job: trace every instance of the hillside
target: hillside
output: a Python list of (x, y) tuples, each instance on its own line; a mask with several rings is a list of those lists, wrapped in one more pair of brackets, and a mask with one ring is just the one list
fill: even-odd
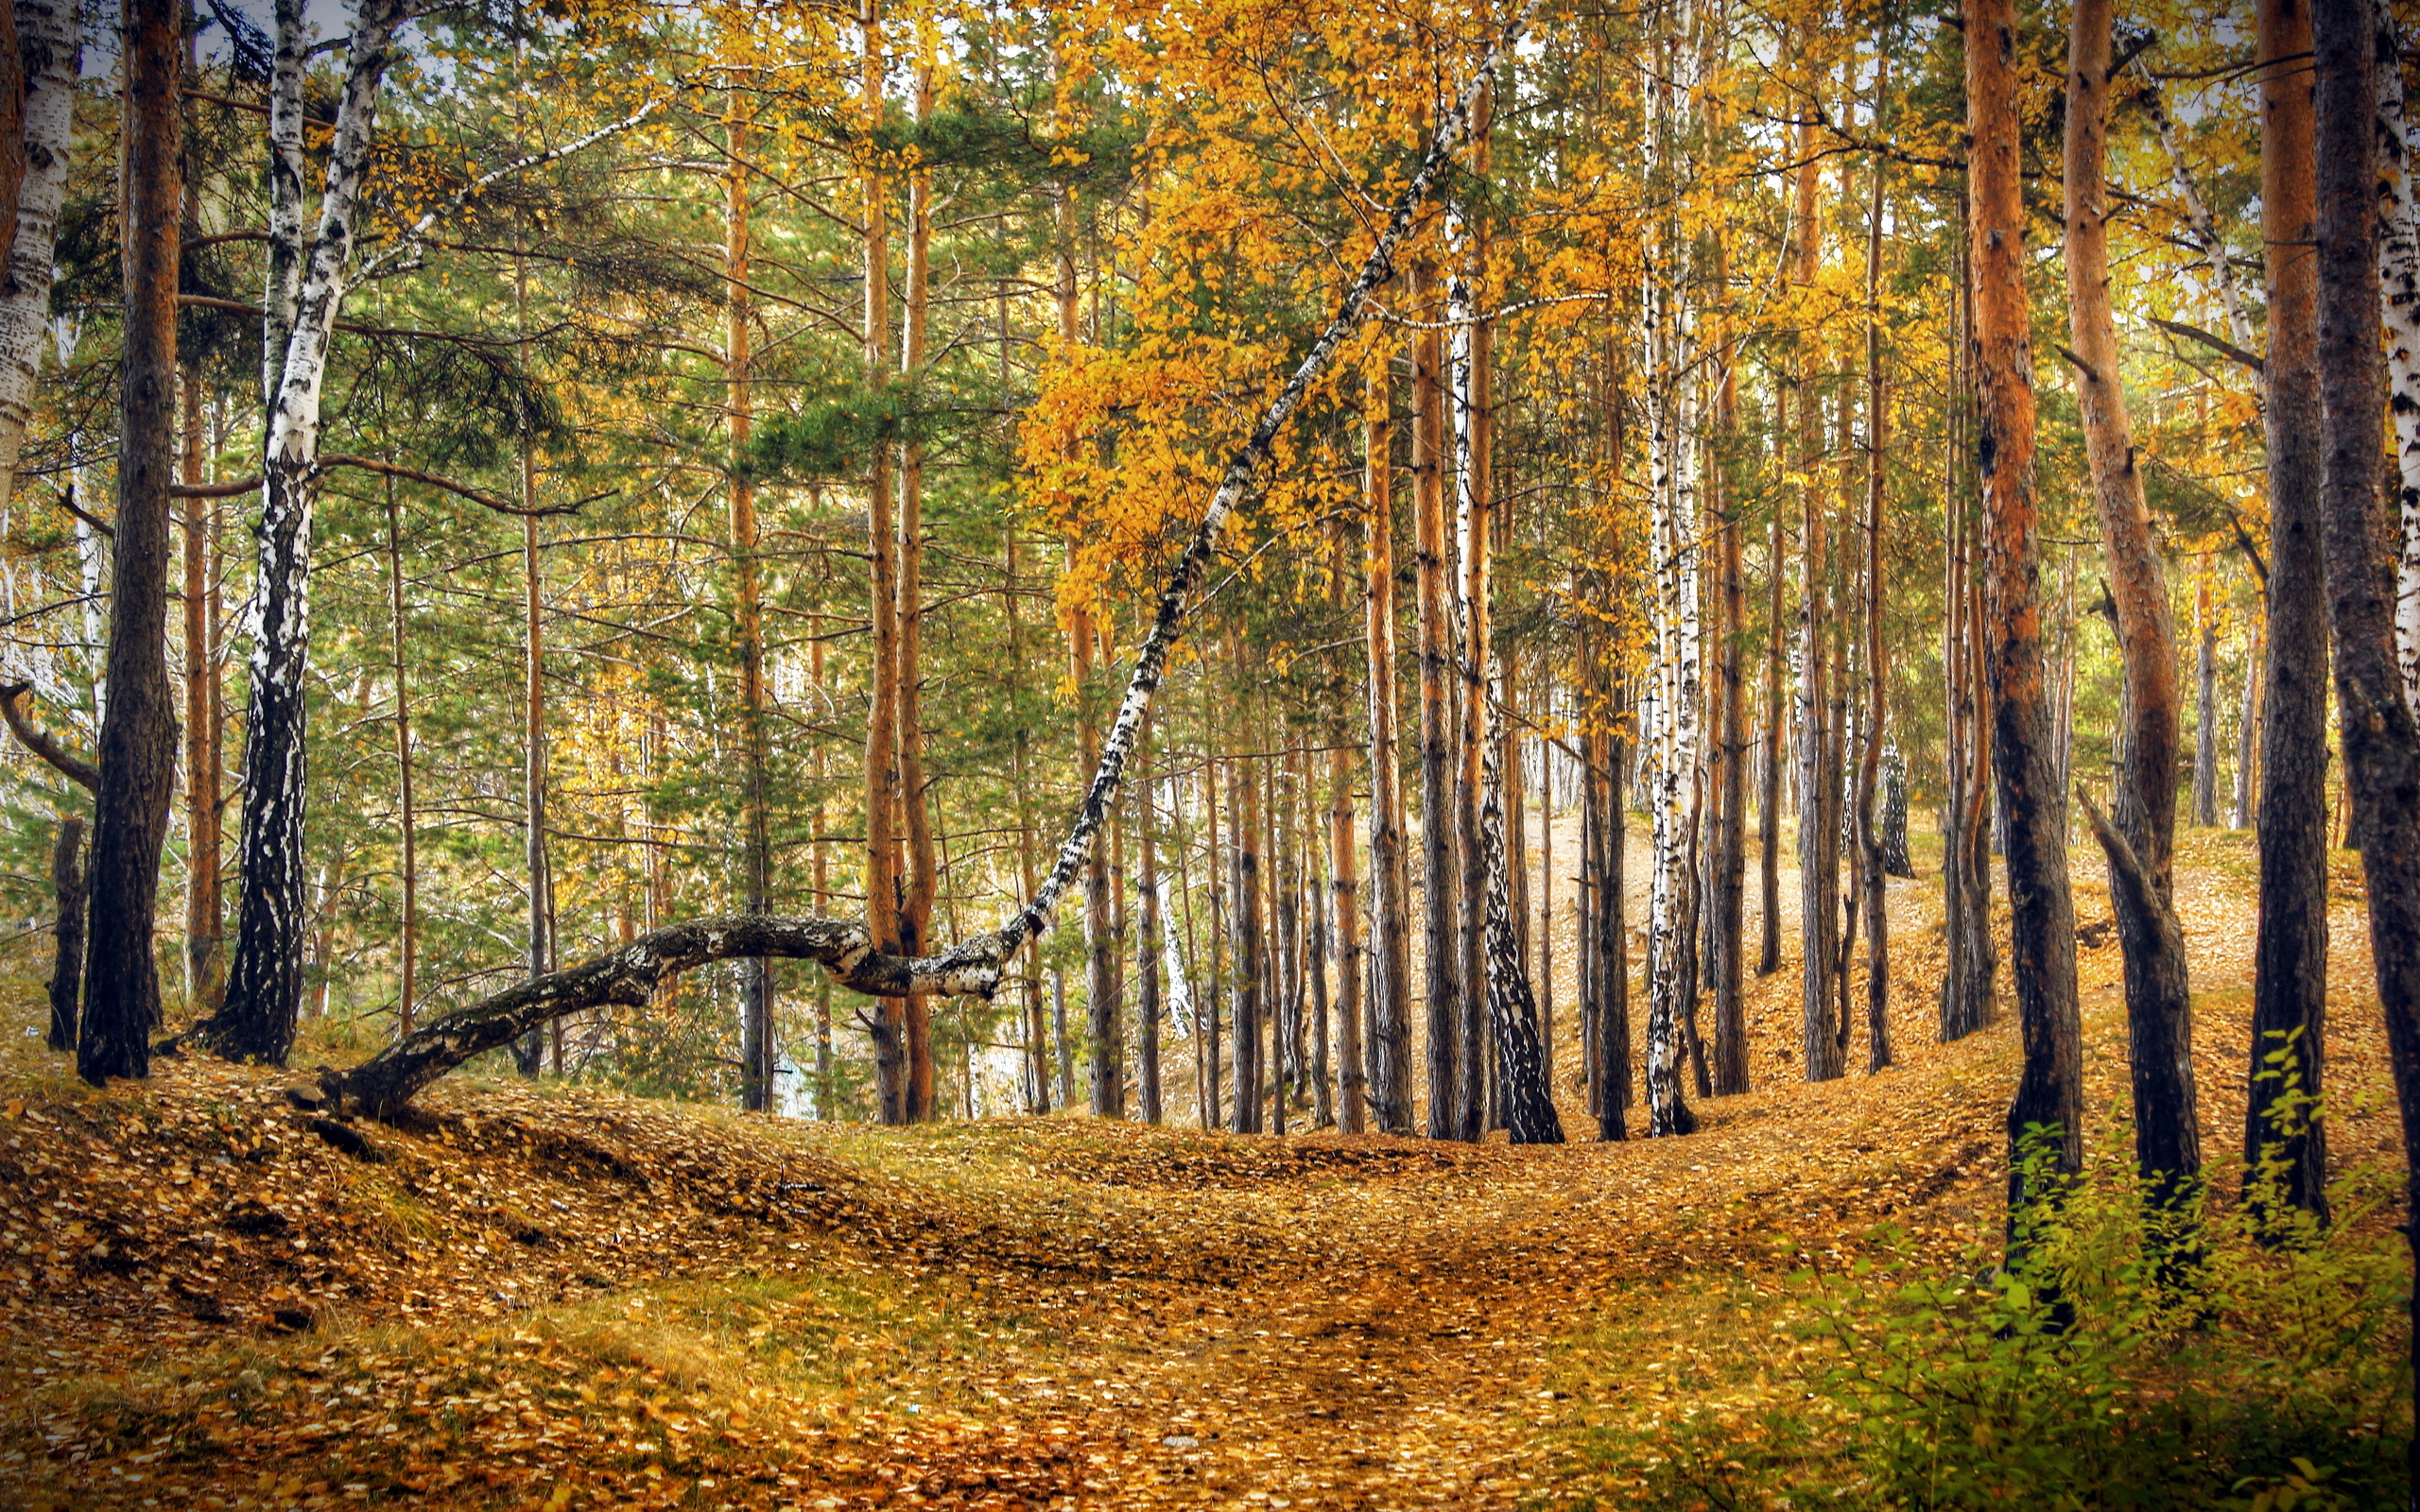
[[(2006, 1024), (1950, 1048), (1929, 1042), (1922, 941), (1905, 951), (1898, 1069), (1809, 1088), (1761, 1059), (1758, 1092), (1704, 1106), (1708, 1129), (1691, 1140), (1521, 1149), (1330, 1135), (1254, 1139), (1060, 1118), (880, 1130), (770, 1122), (579, 1089), (463, 1079), (441, 1088), (412, 1128), (366, 1125), (374, 1163), (333, 1149), (282, 1094), (295, 1075), (179, 1059), (146, 1086), (87, 1091), (13, 1033), (0, 1149), (16, 1286), (0, 1314), (0, 1397), (13, 1402), (0, 1476), (21, 1506), (456, 1505), (1040, 1506), (1045, 1505), (1503, 1506), (1585, 1491), (1578, 1429), (1686, 1406), (1760, 1365), (1774, 1279), (1888, 1242), (1945, 1262), (1998, 1225), (2002, 1108), (2014, 1055)], [(2194, 836), (2182, 873), (2204, 994), (2197, 1030), (2209, 1157), (2222, 1162), (2240, 1119), (2245, 871), (2239, 840)], [(2384, 1156), (2394, 1134), (2379, 1031), (2349, 990), (2330, 1035), (2339, 1162)], [(2086, 951), (2087, 1026), (2098, 1120), (2123, 1090), (2123, 1026), (2112, 941)], [(1794, 1037), (1791, 977), (1760, 983), (1755, 1040), (1769, 1052)], [(2358, 909), (2338, 915), (2338, 980), (2362, 980)], [(34, 1022), (21, 985), (9, 992), (10, 1021)], [(1912, 926), (1929, 891), (1902, 900)]]

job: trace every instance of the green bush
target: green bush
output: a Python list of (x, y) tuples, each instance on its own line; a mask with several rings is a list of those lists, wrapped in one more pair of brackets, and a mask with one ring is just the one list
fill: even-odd
[(1798, 1273), (1785, 1290), (1802, 1356), (1818, 1361), (1762, 1395), (1763, 1405), (1593, 1439), (1582, 1453), (1625, 1484), (1618, 1505), (1711, 1509), (1820, 1506), (1908, 1509), (2239, 1509), (2254, 1512), (2402, 1506), (2410, 1380), (2405, 1340), (2410, 1278), (2403, 1243), (2363, 1193), (2394, 1190), (2374, 1172), (2349, 1172), (2333, 1189), (2337, 1225), (2325, 1230), (2292, 1213), (2256, 1232), (2256, 1202), (2175, 1214), (2149, 1211), (2127, 1151), (2107, 1148), (2022, 1230), (2015, 1262), (1995, 1269), (1973, 1248), (1950, 1267), (1897, 1231), (1872, 1233), (1863, 1258), (1832, 1274)]

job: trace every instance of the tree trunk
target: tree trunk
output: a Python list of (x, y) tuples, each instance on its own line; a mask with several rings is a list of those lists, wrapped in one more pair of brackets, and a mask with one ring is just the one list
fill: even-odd
[(2082, 1165), (2081, 1025), (2076, 991), (2074, 919), (2067, 877), (2065, 805), (2056, 780), (2040, 628), (2038, 521), (2034, 484), (2034, 404), (2024, 258), (2015, 64), (2018, 43), (2013, 0), (1965, 0), (1963, 26), (1970, 136), (1970, 254), (1975, 305), (1974, 357), (1979, 400), (1978, 455), (1990, 554), (1981, 633), (1988, 636), (1994, 761), (2000, 815), (2005, 819), (2014, 976), (2024, 1063), (2008, 1119), (2010, 1233), (2018, 1238), (2037, 1194), (2028, 1183), (2039, 1167), (2023, 1159), (2032, 1131), (2043, 1130), (2051, 1177), (2072, 1176)]
[(2380, 203), (2378, 257), (2397, 472), (2393, 487), (2400, 539), (2395, 615), (2398, 659), (2407, 703), (2420, 709), (2420, 198), (2412, 179), (2413, 137), (2404, 108), (2404, 81), (2399, 30), (2390, 0), (2373, 0)]
[[(1491, 966), (1485, 936), (1489, 887), (1486, 850), (1481, 834), (1492, 605), (1492, 463), (1488, 430), (1490, 324), (1480, 318), (1472, 265), (1485, 253), (1465, 227), (1469, 207), (1458, 202), (1447, 205), (1446, 237), (1458, 255), (1448, 282), (1448, 318), (1453, 322), (1450, 379), (1460, 628), (1458, 702), (1453, 798), (1460, 885), (1458, 981), (1461, 983), (1456, 1057), (1455, 1137), (1475, 1143), (1487, 1128), (1487, 1070), (1492, 1047), (1484, 987)], [(1487, 176), (1491, 90), (1475, 123), (1471, 172), (1482, 183)]]
[[(1868, 943), (1866, 1020), (1870, 1074), (1893, 1064), (1889, 1024), (1890, 951), (1885, 898), (1886, 850), (1876, 813), (1889, 682), (1888, 644), (1884, 636), (1882, 538), (1886, 497), (1887, 395), (1879, 303), (1885, 203), (1885, 174), (1880, 155), (1874, 160), (1867, 250), (1866, 442), (1868, 467), (1863, 572), (1866, 704), (1858, 767), (1856, 811), (1863, 914)], [(1875, 130), (1881, 134), (1880, 103), (1890, 91), (1888, 56), (1877, 64)]]
[(1367, 640), (1371, 785), (1370, 827), (1372, 950), (1369, 968), (1371, 1037), (1369, 1107), (1378, 1131), (1408, 1135), (1412, 1127), (1409, 1048), (1408, 882), (1397, 718), (1395, 563), (1393, 530), (1391, 378), (1382, 363), (1367, 378), (1364, 396), (1365, 460), (1365, 632)]
[[(9, 131), (1, 107), (0, 161), (13, 157), (20, 167), (6, 279), (0, 279), (0, 502), (12, 495), (25, 431), (31, 417), (48, 324), (58, 223), (71, 161), (73, 104), (80, 70), (82, 7), (74, 0), (17, 0), (8, 8), (14, 37), (0, 40), (10, 60), (22, 60), (22, 112), (18, 129)], [(8, 63), (0, 63), (0, 86), (5, 86)], [(6, 179), (9, 168), (0, 162), (0, 179)]]
[[(869, 932), (884, 950), (898, 950), (903, 942), (899, 771), (899, 708), (898, 535), (890, 442), (877, 439), (868, 459), (869, 616), (872, 631), (870, 700), (865, 750), (864, 863), (862, 873)], [(890, 386), (889, 186), (872, 151), (859, 166), (862, 213), (861, 261), (864, 285), (863, 371), (868, 388), (880, 392)], [(885, 1125), (901, 1125), (910, 1118), (908, 1005), (903, 1002), (881, 1002), (870, 1025), (876, 1064), (879, 1117)], [(859, 112), (870, 136), (880, 128), (885, 112), (886, 57), (881, 0), (859, 0), (857, 16), (860, 48)]]
[[(1600, 963), (1600, 1020), (1599, 1027), (1599, 1134), (1604, 1141), (1627, 1139), (1627, 1112), (1634, 1099), (1630, 1022), (1626, 860), (1626, 808), (1622, 778), (1629, 757), (1616, 723), (1605, 733), (1601, 817), (1602, 857), (1599, 868), (1601, 900), (1597, 918), (1597, 947)], [(1624, 712), (1616, 702), (1610, 713), (1616, 722)]]
[(1138, 1045), (1138, 1086), (1143, 1121), (1155, 1126), (1163, 1122), (1160, 1050), (1162, 917), (1155, 843), (1154, 794), (1149, 767), (1150, 733), (1149, 720), (1137, 747), (1134, 821), (1139, 848), (1139, 919), (1136, 940)]
[(1542, 1016), (1542, 1043), (1545, 1075), (1549, 1089), (1554, 1085), (1556, 1032), (1553, 934), (1555, 865), (1553, 840), (1555, 792), (1553, 778), (1554, 745), (1544, 737), (1538, 743), (1540, 773), (1540, 893), (1536, 938)]
[(239, 858), (237, 936), (224, 1005), (192, 1036), (228, 1057), (283, 1063), (291, 1044), (302, 994), (304, 925), (305, 721), (309, 653), (306, 605), (324, 376), (372, 156), (377, 101), (402, 9), (399, 0), (365, 0), (354, 18), (315, 232), (305, 235), (302, 200), (304, 171), (304, 75), (313, 42), (302, 0), (276, 0), (276, 56), (269, 94), (269, 211), (263, 341), (265, 424), (262, 513), (255, 526), (256, 564)]
[(2255, 621), (2247, 640), (2244, 667), (2243, 689), (2237, 731), (2233, 794), (2229, 820), (2230, 830), (2240, 831), (2252, 828), (2256, 780), (2256, 757), (2261, 721), (2260, 675), (2265, 644), (2259, 623)]
[(112, 1077), (148, 1075), (151, 1035), (161, 1021), (161, 1000), (153, 941), (161, 858), (173, 799), (178, 736), (165, 644), (177, 415), (176, 297), (182, 202), (181, 111), (182, 9), (172, 0), (128, 0), (120, 15), (123, 71), (120, 235), (125, 332), (119, 386), (121, 426), (106, 677), (109, 696), (98, 733), (87, 965), (78, 1043), (78, 1074), (96, 1086)]
[[(809, 769), (817, 797), (810, 816), (810, 885), (815, 907), (821, 913), (831, 909), (829, 858), (825, 838), (826, 811), (822, 795), (828, 774), (826, 749), (821, 740), (812, 745)], [(831, 1001), (832, 986), (827, 974), (817, 982), (815, 1017), (814, 1118), (828, 1122), (835, 1118), (836, 1085), (833, 1054)], [(1044, 1087), (1045, 1066), (1040, 1031), (1042, 1021), (1030, 941), (1023, 983), (1036, 1036), (1034, 1064), (1037, 1091)], [(820, 635), (808, 639), (808, 678), (810, 694), (819, 708), (828, 706), (823, 641)], [(1019, 812), (1024, 813), (1023, 768), (1017, 768)], [(1014, 615), (1010, 617), (1011, 653), (1016, 644)], [(1028, 848), (1025, 882), (1029, 894), (1031, 879)]]
[[(1821, 450), (1822, 417), (1805, 371), (1812, 354), (1804, 349), (1793, 354), (1791, 415), (1801, 471), (1810, 481), (1803, 485), (1802, 576), (1798, 625), (1800, 673), (1795, 724), (1799, 816), (1796, 842), (1800, 871), (1802, 931), (1802, 1051), (1806, 1080), (1823, 1081), (1843, 1074), (1844, 1059), (1833, 1023), (1835, 979), (1840, 958), (1839, 861), (1840, 834), (1835, 731), (1829, 729), (1827, 597), (1829, 588), (1826, 524), (1821, 491), (1811, 481)], [(1796, 239), (1796, 284), (1812, 286), (1821, 262), (1817, 163), (1810, 153), (1803, 152), (1792, 227)], [(1802, 128), (1801, 144), (1811, 144), (1811, 126)]]
[(2197, 679), (2197, 724), (2192, 804), (2194, 824), (2208, 829), (2218, 824), (2218, 768), (2217, 627), (2206, 569), (2197, 592), (2197, 619), (2199, 623)]
[[(1011, 706), (1018, 711), (1012, 748), (1012, 766), (1021, 897), (1031, 898), (1035, 892), (1035, 843), (1030, 787), (1030, 734), (1023, 714), (1022, 679), (1025, 663), (1022, 633), (1018, 616), (1018, 539), (1012, 524), (1007, 528), (1003, 607), (1009, 641), (1005, 669)], [(1050, 1112), (1049, 1038), (1043, 1008), (1040, 974), (1039, 936), (1026, 941), (1022, 977), (1033, 1099), (1030, 1111), (1040, 1116)]]
[[(1708, 870), (1711, 882), (1708, 971), (1714, 979), (1715, 1026), (1710, 1091), (1717, 1095), (1737, 1095), (1750, 1091), (1744, 988), (1744, 923), (1746, 765), (1749, 749), (1743, 661), (1747, 605), (1742, 556), (1741, 493), (1732, 474), (1732, 451), (1737, 440), (1737, 344), (1726, 340), (1716, 377), (1715, 464), (1710, 480), (1719, 524), (1717, 546), (1720, 628), (1717, 641), (1716, 731), (1713, 751), (1718, 767)], [(1718, 251), (1718, 269), (1726, 266)]]
[[(1343, 1134), (1363, 1132), (1370, 1082), (1365, 1069), (1362, 1016), (1364, 1011), (1363, 976), (1367, 957), (1359, 919), (1351, 761), (1340, 733), (1331, 740), (1329, 827), (1331, 892), (1336, 938), (1338, 1055), (1337, 1098), (1338, 1125)], [(1374, 877), (1379, 864), (1374, 857)]]
[(396, 753), (397, 757), (402, 900), (399, 936), (397, 1038), (407, 1037), (415, 1027), (417, 971), (418, 884), (414, 771), (406, 651), (408, 637), (398, 509), (392, 476), (384, 480), (388, 538), (388, 558)]
[[(1758, 810), (1761, 945), (1757, 971), (1760, 976), (1778, 972), (1783, 962), (1779, 870), (1783, 771), (1787, 747), (1782, 670), (1783, 661), (1786, 567), (1783, 552), (1782, 508), (1778, 499), (1773, 503), (1767, 557), (1768, 598), (1763, 683), (1763, 755)], [(1786, 406), (1788, 388), (1775, 394), (1776, 433), (1786, 433)]]
[[(518, 413), (519, 503), (523, 515), (524, 637), (525, 870), (527, 902), (525, 965), (532, 981), (551, 971), (556, 964), (547, 827), (549, 768), (545, 723), (543, 557), (537, 507), (539, 503), (532, 417)], [(513, 284), (518, 364), (523, 384), (531, 384), (526, 259), (520, 255), (521, 231), (514, 232)], [(516, 1069), (524, 1077), (535, 1076), (541, 1069), (544, 1047), (535, 1032), (513, 1048)], [(560, 1039), (557, 1040), (557, 1071), (561, 1071)]]
[[(1427, 1094), (1426, 1136), (1432, 1139), (1460, 1138), (1461, 953), (1457, 898), (1460, 883), (1453, 773), (1451, 590), (1443, 484), (1444, 451), (1443, 347), (1435, 329), (1417, 330), (1411, 340), (1416, 576), (1419, 641), (1422, 829)], [(1424, 262), (1410, 269), (1409, 301), (1421, 319), (1433, 327), (1439, 313), (1434, 271)]]
[[(731, 90), (727, 121), (726, 359), (730, 524), (735, 583), (735, 637), (739, 666), (741, 802), (741, 895), (747, 912), (769, 912), (771, 865), (768, 785), (768, 743), (758, 529), (750, 447), (752, 425), (751, 253), (747, 119), (739, 88)], [(743, 1107), (750, 1111), (770, 1111), (775, 1106), (779, 1046), (775, 1027), (771, 966), (765, 958), (743, 961), (740, 984), (742, 1027), (741, 1079)], [(919, 953), (904, 940), (906, 954)]]
[(2276, 1199), (2325, 1219), (2325, 1125), (2307, 1117), (2281, 1125), (2281, 1102), (2317, 1098), (2324, 1070), (2328, 925), (2326, 908), (2327, 761), (2325, 723), (2328, 628), (2321, 493), (2325, 444), (2317, 350), (2319, 339), (2316, 172), (2312, 75), (2301, 62), (2312, 50), (2310, 9), (2291, 0), (2262, 0), (2257, 11), (2262, 117), (2261, 192), (2268, 289), (2268, 402), (2264, 411), (2271, 521), (2258, 809), (2259, 893), (2245, 1145), (2248, 1177), (2278, 1160)]
[[(212, 571), (215, 504), (194, 496), (187, 499), (182, 521), (182, 628), (185, 695), (186, 856), (185, 967), (187, 1010), (213, 1008), (223, 975), (220, 878), (221, 829), (216, 748), (219, 733), (216, 713), (216, 665), (210, 613), (216, 590)], [(182, 379), (180, 414), (181, 482), (191, 488), (202, 484), (203, 441), (198, 369), (189, 364)]]
[(81, 855), (86, 822), (80, 817), (71, 816), (61, 819), (53, 852), (51, 875), (56, 905), (54, 967), (46, 988), (50, 1011), (47, 1043), (54, 1051), (72, 1052), (78, 1047), (79, 1006), (85, 959), (85, 923), (89, 899)]
[[(2374, 117), (2377, 59), (2367, 7), (2340, 0), (2313, 8), (2319, 303), (2317, 367), (2325, 417), (2324, 529), (2340, 732), (2368, 895), (2372, 949), (2392, 1057), (2406, 1155), (2406, 1240), (2420, 1262), (2420, 734), (2405, 694), (2394, 641), (2395, 593), (2380, 446), (2388, 378), (2381, 351)], [(2407, 1449), (2407, 1468), (2420, 1472), (2420, 1435)], [(2420, 1342), (2420, 1311), (2413, 1312), (2413, 1334)]]
[[(1261, 825), (1257, 778), (1244, 761), (1230, 763), (1230, 782), (1236, 799), (1229, 805), (1233, 828), (1233, 917), (1235, 920), (1235, 986), (1231, 1022), (1234, 1045), (1233, 1131), (1256, 1134), (1262, 1129), (1261, 1094), (1264, 1082), (1262, 1016)], [(1243, 661), (1231, 634), (1229, 652), (1231, 664), (1240, 670)]]
[[(1300, 904), (1303, 891), (1300, 864), (1299, 785), (1295, 780), (1295, 753), (1289, 747), (1282, 758), (1269, 764), (1269, 818), (1272, 893), (1271, 914), (1275, 922), (1275, 987), (1272, 1020), (1272, 1133), (1287, 1133), (1290, 1102), (1300, 1086), (1299, 1034), (1304, 1006), (1304, 923)], [(1283, 739), (1282, 730), (1270, 730), (1271, 739)]]
[(1330, 1000), (1327, 969), (1331, 952), (1325, 893), (1321, 885), (1319, 829), (1307, 761), (1303, 775), (1305, 876), (1304, 912), (1305, 916), (1305, 981), (1311, 1003), (1309, 1032), (1310, 1076), (1314, 1127), (1324, 1129), (1336, 1126), (1330, 1048)]
[[(1207, 887), (1211, 911), (1211, 970), (1204, 992), (1204, 1034), (1196, 1053), (1203, 1069), (1201, 1125), (1207, 1130), (1222, 1126), (1221, 1035), (1219, 1005), (1220, 993), (1229, 988), (1231, 976), (1226, 961), (1232, 936), (1227, 922), (1225, 882), (1220, 879), (1219, 815), (1222, 776), (1229, 765), (1214, 754), (1205, 759), (1204, 790)], [(1215, 741), (1205, 697), (1204, 734)], [(1235, 858), (1229, 853), (1227, 870), (1232, 878)], [(1229, 808), (1230, 834), (1233, 831), (1233, 810)]]
[(1495, 1040), (1501, 1050), (1504, 1123), (1513, 1144), (1563, 1143), (1564, 1134), (1546, 1077), (1536, 1010), (1517, 953), (1517, 936), (1510, 902), (1502, 838), (1505, 832), (1503, 806), (1504, 773), (1495, 716), (1491, 712), (1483, 727), (1485, 760), (1480, 833), (1487, 872), (1485, 898), (1489, 968), (1486, 973), (1486, 1001)]
[[(906, 854), (900, 918), (902, 949), (910, 955), (925, 954), (931, 943), (930, 923), (938, 885), (931, 798), (924, 767), (921, 691), (923, 442), (912, 435), (900, 443), (900, 501), (897, 522), (895, 731), (898, 766), (897, 800), (901, 808)], [(930, 169), (920, 167), (909, 176), (908, 256), (901, 370), (908, 384), (919, 382), (925, 365), (932, 192)], [(933, 1118), (935, 1069), (929, 1001), (913, 995), (903, 1003), (907, 1059), (906, 1115), (911, 1123)], [(915, 72), (917, 122), (928, 121), (933, 110), (933, 62), (929, 56), (920, 59)]]

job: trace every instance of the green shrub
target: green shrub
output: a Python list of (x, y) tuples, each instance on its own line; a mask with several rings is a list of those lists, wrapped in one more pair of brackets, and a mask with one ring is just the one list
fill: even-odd
[(1784, 1294), (1803, 1365), (1745, 1406), (1591, 1439), (1582, 1452), (1624, 1486), (1605, 1505), (1725, 1508), (1828, 1506), (1905, 1509), (2241, 1509), (2245, 1512), (2315, 1512), (2403, 1505), (2409, 1385), (2405, 1335), (2410, 1279), (2403, 1244), (2363, 1193), (2394, 1190), (2374, 1172), (2351, 1172), (2335, 1185), (2335, 1228), (2275, 1219), (2256, 1232), (2256, 1202), (2176, 1215), (2148, 1211), (2127, 1151), (2107, 1149), (2022, 1231), (2015, 1263), (1992, 1269), (1979, 1247), (1947, 1265), (1904, 1233), (1879, 1229), (1845, 1269), (1792, 1276)]

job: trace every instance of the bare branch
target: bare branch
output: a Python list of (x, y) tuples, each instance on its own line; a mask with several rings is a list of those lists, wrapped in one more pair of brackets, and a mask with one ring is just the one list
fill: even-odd
[(96, 791), (99, 772), (95, 765), (65, 749), (55, 738), (36, 726), (21, 702), (29, 690), (28, 683), (17, 682), (0, 686), (0, 714), (12, 733), (28, 750), (88, 791)]

